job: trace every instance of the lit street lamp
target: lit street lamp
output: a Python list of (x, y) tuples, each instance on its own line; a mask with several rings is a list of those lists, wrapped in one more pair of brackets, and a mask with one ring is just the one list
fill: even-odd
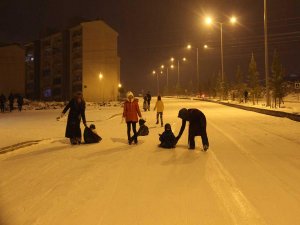
[[(177, 85), (176, 85), (179, 90), (180, 84), (180, 61), (184, 61), (188, 60), (184, 57), (180, 60), (181, 59), (177, 59)], [(174, 63), (175, 59), (173, 57), (170, 59), (172, 63), (173, 61)]]
[[(197, 46), (196, 48), (196, 72), (197, 78), (196, 76), (197, 80), (197, 90), (199, 94), (200, 92), (200, 82), (199, 67), (199, 50)], [(188, 48), (189, 50), (193, 48), (192, 47), (189, 43), (187, 46), (187, 50)], [(206, 45), (204, 45), (203, 48), (206, 49), (209, 47)]]
[[(221, 42), (221, 74), (222, 78), (221, 76), (222, 84), (221, 84), (222, 86), (222, 96), (223, 98), (224, 75), (224, 68), (223, 51), (223, 22), (212, 21), (214, 20), (210, 17), (208, 17), (205, 19), (205, 23), (208, 25), (210, 25), (214, 23), (219, 24), (220, 28)], [(229, 21), (231, 24), (235, 24), (237, 21), (236, 17), (232, 16)]]

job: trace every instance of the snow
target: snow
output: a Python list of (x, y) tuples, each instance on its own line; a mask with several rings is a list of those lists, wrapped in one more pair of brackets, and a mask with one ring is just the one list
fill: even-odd
[(181, 121), (177, 116), (178, 110), (183, 107), (190, 108), (198, 108), (206, 114), (208, 122), (207, 128), (210, 145), (208, 152), (203, 152), (200, 137), (196, 137), (196, 151), (187, 150), (187, 127), (175, 150), (159, 149), (158, 134), (164, 130), (155, 124), (156, 115), (154, 111), (142, 112), (143, 117), (147, 122), (150, 132), (148, 136), (140, 137), (137, 145), (127, 145), (126, 126), (121, 117), (122, 110), (121, 106), (107, 107), (89, 107), (86, 113), (88, 124), (94, 123), (103, 140), (98, 144), (71, 146), (64, 136), (66, 117), (59, 121), (55, 119), (61, 113), (61, 109), (31, 110), (0, 114), (0, 150), (7, 149), (15, 150), (0, 155), (0, 225), (48, 225), (58, 224), (71, 225), (84, 224), (107, 225), (194, 225), (205, 224), (222, 225), (242, 225), (246, 224), (267, 225), (300, 224), (300, 123), (284, 118), (279, 118), (208, 102), (179, 99), (163, 99), (165, 104), (164, 121), (170, 123), (176, 136), (180, 130)]

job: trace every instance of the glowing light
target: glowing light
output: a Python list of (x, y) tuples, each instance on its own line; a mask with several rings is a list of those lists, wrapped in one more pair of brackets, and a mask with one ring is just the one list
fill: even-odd
[(102, 73), (99, 74), (99, 79), (101, 80), (103, 77)]
[(187, 49), (191, 49), (193, 47), (190, 45), (191, 44), (187, 45)]
[(211, 17), (206, 17), (205, 19), (205, 23), (208, 25), (212, 24), (213, 21)]
[(235, 24), (237, 22), (237, 18), (233, 16), (230, 18), (230, 23)]

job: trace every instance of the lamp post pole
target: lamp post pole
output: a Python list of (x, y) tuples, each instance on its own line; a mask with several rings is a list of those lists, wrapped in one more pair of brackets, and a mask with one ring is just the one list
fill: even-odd
[(270, 101), (269, 84), (269, 74), (268, 51), (268, 43), (267, 20), (267, 0), (264, 0), (264, 37), (265, 55), (265, 70), (266, 88), (266, 106), (270, 106)]

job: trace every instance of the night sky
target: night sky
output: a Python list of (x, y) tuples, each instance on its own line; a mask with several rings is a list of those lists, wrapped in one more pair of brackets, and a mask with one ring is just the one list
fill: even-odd
[[(70, 27), (86, 20), (102, 19), (119, 33), (119, 55), (121, 59), (121, 80), (126, 90), (130, 89), (137, 93), (149, 90), (155, 94), (156, 88), (156, 79), (150, 72), (172, 56), (178, 57), (185, 56), (189, 59), (185, 64), (181, 64), (181, 77), (182, 85), (187, 88), (196, 78), (196, 65), (195, 52), (189, 52), (184, 48), (188, 42), (199, 47), (201, 84), (205, 85), (208, 79), (220, 71), (220, 29), (216, 27), (209, 28), (204, 26), (202, 20), (204, 15), (208, 13), (215, 16), (220, 21), (225, 21), (233, 14), (238, 17), (239, 24), (233, 27), (224, 23), (224, 68), (226, 78), (231, 79), (234, 75), (238, 64), (246, 75), (252, 51), (256, 59), (261, 78), (264, 79), (263, 10), (263, 0), (151, 0), (145, 1), (137, 0), (111, 0), (107, 1), (95, 0), (50, 0), (0, 0), (0, 43), (25, 42), (38, 39), (44, 35)], [(271, 65), (273, 52), (276, 48), (279, 53), (287, 74), (300, 74), (300, 0), (269, 0), (270, 4), (268, 8), (269, 16), (269, 39), (270, 61)], [(177, 72), (170, 72), (170, 85), (175, 85)], [(200, 47), (207, 44), (211, 47), (205, 51)], [(165, 78), (161, 77), (161, 83), (165, 82)]]

